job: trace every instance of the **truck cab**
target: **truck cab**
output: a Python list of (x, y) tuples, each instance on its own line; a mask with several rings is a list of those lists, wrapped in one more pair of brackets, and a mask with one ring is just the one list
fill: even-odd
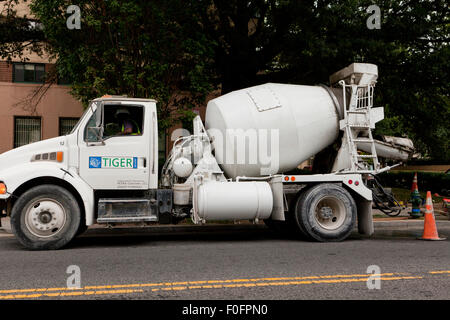
[[(0, 208), (3, 215), (11, 215), (11, 224), (15, 234), (20, 234), (22, 239), (40, 239), (39, 244), (62, 233), (72, 237), (96, 222), (93, 212), (98, 209), (98, 198), (102, 193), (115, 196), (158, 188), (158, 130), (155, 100), (106, 96), (92, 101), (79, 121), (70, 134), (30, 144), (10, 151), (0, 155), (0, 182), (4, 188), (0, 195)], [(18, 208), (25, 212), (22, 222), (14, 220), (13, 210)], [(72, 208), (70, 212), (78, 217), (71, 222), (66, 215), (66, 207)], [(45, 201), (40, 201), (36, 194), (48, 195)], [(24, 230), (18, 230), (18, 226), (24, 224)], [(36, 247), (26, 241), (25, 246)], [(52, 244), (45, 247), (52, 248)]]

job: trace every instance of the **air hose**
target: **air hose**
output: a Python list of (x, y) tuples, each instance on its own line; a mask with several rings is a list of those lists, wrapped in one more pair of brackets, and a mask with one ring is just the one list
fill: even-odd
[(387, 193), (376, 176), (372, 174), (373, 178), (367, 181), (367, 185), (372, 191), (373, 202), (375, 207), (390, 217), (394, 217), (399, 215), (404, 208), (401, 205), (397, 199), (391, 194)]

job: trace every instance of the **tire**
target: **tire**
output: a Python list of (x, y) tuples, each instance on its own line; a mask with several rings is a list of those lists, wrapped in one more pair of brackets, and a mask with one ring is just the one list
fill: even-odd
[(79, 206), (74, 196), (68, 190), (56, 185), (40, 185), (32, 188), (23, 194), (16, 202), (13, 207), (11, 215), (11, 229), (20, 243), (27, 248), (31, 250), (53, 250), (61, 248), (70, 242), (76, 234), (79, 229), (81, 215)]
[(295, 207), (296, 201), (301, 192), (299, 192), (296, 196), (289, 199), (289, 206), (288, 204), (289, 211), (284, 212), (285, 217), (285, 221), (280, 221), (269, 219), (265, 219), (264, 222), (271, 231), (277, 235), (287, 238), (306, 240), (309, 239), (304, 233), (303, 231), (298, 228), (296, 224), (295, 213)]
[(306, 235), (308, 239), (322, 242), (341, 241), (347, 238), (351, 233), (355, 225), (357, 212), (355, 201), (346, 189), (336, 184), (324, 183), (313, 186), (301, 193), (297, 200), (295, 207), (295, 223), (300, 234)]
[(83, 234), (88, 230), (88, 226), (87, 226), (83, 223), (80, 222), (80, 224), (75, 236), (77, 237)]

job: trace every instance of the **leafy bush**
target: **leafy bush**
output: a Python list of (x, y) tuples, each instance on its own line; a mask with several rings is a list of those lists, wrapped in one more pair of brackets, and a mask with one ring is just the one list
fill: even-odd
[[(429, 172), (417, 172), (418, 178), (418, 187), (420, 191), (430, 191), (433, 193), (437, 192), (438, 193), (447, 194), (450, 189), (450, 174)], [(401, 188), (410, 189), (411, 187), (414, 176), (414, 172), (408, 171), (390, 171), (377, 175), (377, 176), (384, 187)]]

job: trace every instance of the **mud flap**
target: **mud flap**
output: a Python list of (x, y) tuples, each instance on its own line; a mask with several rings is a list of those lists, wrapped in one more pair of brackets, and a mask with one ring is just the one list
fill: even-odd
[(368, 201), (364, 199), (355, 199), (357, 203), (357, 207), (358, 229), (358, 233), (370, 236), (374, 233), (374, 229), (372, 211), (372, 201)]

